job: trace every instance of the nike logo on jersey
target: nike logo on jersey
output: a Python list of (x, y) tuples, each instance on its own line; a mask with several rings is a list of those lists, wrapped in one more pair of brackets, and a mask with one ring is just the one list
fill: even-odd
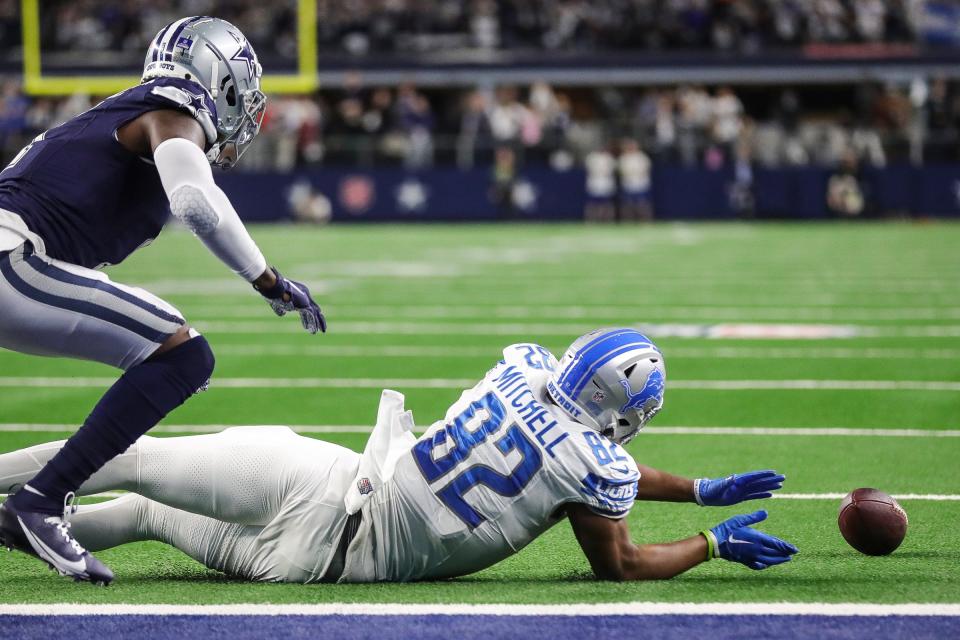
[(749, 541), (736, 539), (732, 533), (728, 536), (727, 542), (733, 544), (749, 544)]
[(610, 467), (611, 469), (612, 470), (622, 474), (627, 474), (631, 473), (629, 467), (625, 465), (626, 466), (620, 467)]

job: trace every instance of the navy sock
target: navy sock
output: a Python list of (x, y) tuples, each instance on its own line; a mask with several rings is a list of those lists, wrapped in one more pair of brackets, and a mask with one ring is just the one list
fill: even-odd
[(178, 346), (129, 369), (103, 396), (80, 429), (69, 439), (63, 447), (28, 484), (31, 489), (22, 489), (10, 498), (18, 509), (44, 513), (61, 514), (65, 495), (76, 490), (93, 474), (110, 460), (123, 452), (171, 411), (204, 387), (213, 372), (214, 356), (204, 336), (197, 336)]

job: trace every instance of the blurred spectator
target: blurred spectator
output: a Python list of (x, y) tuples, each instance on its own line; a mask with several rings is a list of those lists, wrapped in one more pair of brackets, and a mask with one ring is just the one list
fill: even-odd
[(433, 158), (433, 144), (432, 133), (434, 126), (434, 119), (429, 101), (423, 94), (419, 93), (412, 84), (406, 84), (399, 87), (396, 106), (398, 127), (406, 136), (406, 148), (404, 158), (404, 167), (411, 169), (416, 169), (431, 166)]
[(316, 189), (307, 180), (303, 179), (293, 184), (287, 193), (288, 205), (295, 221), (318, 224), (328, 223), (332, 217), (332, 205), (329, 199), (323, 193)]
[(464, 101), (463, 113), (460, 119), (459, 133), (456, 152), (457, 164), (462, 169), (472, 168), (476, 163), (489, 164), (490, 160), (489, 152), (493, 147), (494, 138), (487, 112), (487, 96), (484, 92), (477, 90), (468, 94)]
[(729, 86), (719, 88), (711, 104), (712, 116), (711, 137), (714, 142), (720, 146), (728, 158), (733, 159), (733, 145), (741, 134), (742, 126), (743, 105)]
[(855, 218), (864, 214), (867, 209), (867, 196), (856, 156), (853, 152), (848, 152), (843, 158), (839, 167), (830, 177), (828, 181), (826, 197), (828, 209), (835, 215), (842, 218)]
[(629, 222), (648, 221), (653, 218), (651, 186), (651, 160), (641, 149), (636, 140), (628, 138), (621, 142), (620, 154), (617, 161), (617, 165), (619, 176), (620, 196), (619, 200), (620, 212), (619, 220)]
[(513, 195), (517, 177), (516, 157), (513, 148), (506, 146), (500, 146), (495, 149), (492, 176), (491, 200), (496, 204), (501, 218), (508, 218), (513, 216), (515, 212), (514, 200)]
[(615, 220), (616, 209), (615, 200), (617, 187), (616, 180), (617, 163), (612, 153), (605, 149), (598, 149), (589, 152), (584, 161), (586, 172), (586, 187), (587, 201), (584, 214), (585, 220), (589, 222), (611, 222)]
[(753, 173), (751, 146), (748, 136), (742, 136), (735, 145), (734, 158), (734, 178), (729, 188), (729, 199), (731, 208), (740, 218), (749, 219), (754, 217), (756, 204), (754, 190), (754, 171)]
[(698, 163), (700, 154), (705, 142), (705, 133), (713, 118), (711, 99), (705, 90), (700, 87), (683, 87), (677, 91), (677, 102), (679, 109), (676, 119), (677, 139), (677, 147), (680, 162), (687, 166), (693, 166)]
[(27, 118), (30, 105), (29, 100), (21, 93), (19, 83), (14, 80), (6, 80), (0, 88), (0, 144), (5, 148), (18, 145), (23, 141), (23, 135), (27, 130)]
[(943, 77), (933, 79), (921, 107), (925, 135), (929, 140), (923, 160), (929, 162), (943, 162), (957, 159), (958, 131), (958, 124), (960, 124), (960, 101), (955, 88), (952, 88)]
[(515, 147), (519, 145), (521, 131), (527, 118), (527, 108), (519, 102), (517, 87), (509, 86), (504, 86), (497, 89), (495, 101), (488, 116), (493, 137), (497, 145)]

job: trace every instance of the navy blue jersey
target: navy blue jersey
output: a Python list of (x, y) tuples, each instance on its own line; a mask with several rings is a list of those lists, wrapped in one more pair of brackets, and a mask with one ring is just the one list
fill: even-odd
[(177, 78), (158, 78), (111, 96), (89, 110), (42, 134), (24, 148), (0, 174), (0, 208), (19, 214), (30, 229), (43, 239), (49, 256), (88, 268), (119, 263), (139, 247), (152, 241), (160, 232), (170, 216), (169, 204), (154, 164), (123, 147), (116, 139), (116, 130), (146, 112), (161, 109), (180, 109), (197, 118), (207, 133), (216, 119), (215, 104), (206, 90), (194, 82)]

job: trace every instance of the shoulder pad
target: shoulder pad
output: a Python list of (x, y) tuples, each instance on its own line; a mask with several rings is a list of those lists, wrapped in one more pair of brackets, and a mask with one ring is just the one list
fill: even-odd
[(187, 113), (197, 120), (204, 132), (208, 145), (212, 145), (217, 140), (216, 117), (216, 106), (208, 91), (198, 83), (180, 78), (164, 78), (153, 79), (147, 83), (150, 87), (144, 98), (147, 103), (176, 109)]

